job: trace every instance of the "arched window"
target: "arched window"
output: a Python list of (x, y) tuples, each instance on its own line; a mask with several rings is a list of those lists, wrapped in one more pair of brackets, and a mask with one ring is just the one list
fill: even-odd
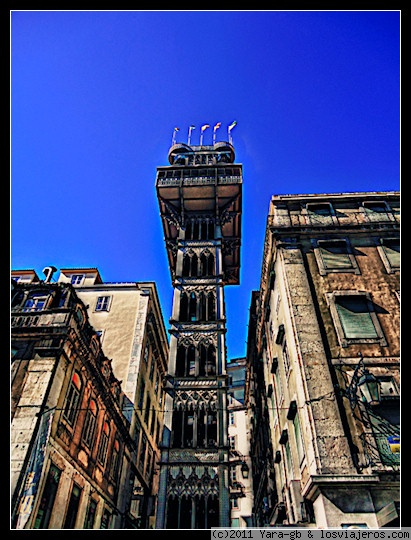
[(183, 411), (179, 410), (173, 410), (172, 429), (172, 448), (179, 448), (183, 447), (182, 435), (183, 433)]
[(177, 350), (176, 364), (176, 368), (175, 373), (177, 377), (181, 377), (185, 376), (186, 370), (186, 348), (183, 346), (179, 346)]
[(196, 357), (195, 353), (196, 351), (194, 345), (190, 345), (188, 348), (187, 353), (187, 365), (188, 369), (187, 371), (187, 375), (192, 376), (196, 375), (195, 374), (195, 357)]
[(183, 277), (189, 277), (190, 275), (190, 266), (191, 262), (190, 257), (188, 254), (185, 254), (183, 258), (183, 268), (182, 273)]
[(97, 455), (97, 461), (104, 467), (107, 455), (109, 439), (110, 435), (110, 428), (108, 422), (104, 421), (102, 428), (98, 450)]
[(116, 478), (118, 473), (119, 466), (120, 448), (120, 444), (118, 440), (119, 439), (115, 439), (113, 447), (111, 460), (110, 473), (113, 478)]
[(207, 274), (208, 276), (212, 276), (215, 275), (215, 271), (214, 256), (211, 252), (208, 256), (207, 265)]
[(180, 313), (179, 320), (182, 321), (187, 321), (188, 319), (188, 300), (187, 295), (184, 291), (181, 295), (180, 300)]
[(205, 376), (206, 374), (206, 369), (207, 353), (207, 349), (205, 345), (201, 343), (200, 348), (199, 371), (199, 375), (201, 376)]
[(200, 276), (207, 276), (208, 268), (208, 258), (205, 253), (202, 253), (200, 257)]
[(80, 376), (78, 372), (74, 372), (69, 387), (67, 395), (64, 409), (63, 414), (64, 417), (70, 425), (74, 425), (75, 419), (76, 419), (80, 403), (80, 399), (82, 390), (82, 381)]
[(214, 345), (210, 345), (207, 350), (206, 371), (206, 375), (211, 376), (215, 375), (216, 373), (216, 353)]
[(94, 399), (90, 399), (87, 411), (82, 434), (82, 439), (85, 444), (90, 448), (93, 444), (96, 426), (98, 410), (96, 402)]
[(216, 317), (215, 312), (215, 299), (214, 295), (211, 291), (207, 296), (207, 319), (208, 321), (213, 320), (215, 320)]
[(197, 446), (207, 448), (215, 448), (217, 445), (217, 416), (216, 411), (202, 409), (198, 411), (197, 424)]
[(202, 321), (206, 321), (207, 319), (207, 306), (206, 297), (204, 293), (205, 292), (201, 292), (199, 297), (200, 309), (200, 318)]
[(193, 291), (190, 295), (189, 306), (189, 321), (193, 322), (197, 320), (196, 309), (197, 311), (197, 300), (196, 296), (194, 292)]
[(200, 348), (199, 369), (199, 376), (214, 376), (216, 372), (216, 353), (214, 345), (207, 345), (201, 344)]
[(198, 271), (198, 258), (196, 254), (193, 254), (191, 258), (191, 270), (190, 275), (193, 277), (197, 277)]
[(196, 372), (196, 350), (194, 345), (190, 345), (188, 348), (182, 345), (177, 347), (176, 368), (176, 376), (178, 377), (195, 376)]

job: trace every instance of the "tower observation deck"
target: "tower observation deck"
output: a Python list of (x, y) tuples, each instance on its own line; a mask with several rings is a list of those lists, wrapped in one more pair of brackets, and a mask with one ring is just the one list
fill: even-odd
[(174, 279), (176, 268), (176, 249), (180, 228), (186, 228), (194, 218), (193, 231), (196, 226), (201, 230), (201, 224), (211, 220), (220, 226), (223, 258), (223, 284), (239, 284), (241, 229), (242, 195), (242, 165), (234, 163), (235, 155), (233, 146), (227, 142), (219, 142), (211, 146), (188, 146), (184, 144), (175, 144), (170, 148), (168, 156), (170, 166), (158, 167), (156, 186), (170, 270)]
[(228, 379), (226, 367), (226, 327), (224, 286), (240, 284), (241, 217), (242, 207), (242, 164), (234, 164), (235, 154), (233, 146), (227, 142), (218, 142), (211, 146), (190, 146), (183, 144), (173, 144), (168, 153), (169, 166), (157, 167), (156, 188), (174, 294), (172, 313), (170, 320), (170, 349), (164, 401), (165, 417), (161, 446), (160, 479), (156, 523), (156, 528), (199, 529), (230, 526), (230, 486), (227, 397)]

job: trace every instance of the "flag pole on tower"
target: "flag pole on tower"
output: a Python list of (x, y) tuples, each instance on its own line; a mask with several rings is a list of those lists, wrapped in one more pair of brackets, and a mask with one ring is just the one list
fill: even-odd
[(229, 143), (232, 144), (232, 140), (231, 131), (237, 124), (237, 121), (233, 121), (228, 128), (228, 133)]
[(213, 144), (215, 144), (216, 136), (216, 131), (219, 127), (220, 129), (221, 124), (220, 122), (216, 124), (213, 129)]
[(173, 146), (176, 142), (176, 134), (179, 130), (178, 126), (177, 128), (176, 126), (173, 131), (172, 144)]
[(194, 128), (195, 130), (195, 126), (194, 125), (190, 125), (189, 127), (188, 136), (188, 146), (190, 146), (191, 140), (191, 133)]
[(206, 124), (202, 126), (201, 129), (200, 142), (200, 146), (202, 146), (203, 140), (203, 135), (205, 130), (211, 126), (207, 124)]

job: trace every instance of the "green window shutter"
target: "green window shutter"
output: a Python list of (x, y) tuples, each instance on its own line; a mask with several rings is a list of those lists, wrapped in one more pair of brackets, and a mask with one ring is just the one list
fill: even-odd
[(360, 296), (339, 297), (336, 302), (336, 307), (346, 339), (361, 338), (378, 338), (378, 335), (374, 326), (368, 307), (366, 299)]
[(396, 268), (400, 268), (400, 242), (395, 240), (386, 240), (384, 243), (384, 250), (386, 254), (389, 261), (391, 267)]
[(335, 244), (321, 244), (320, 251), (324, 266), (327, 269), (344, 269), (353, 267), (352, 262), (349, 256), (346, 244), (337, 243)]

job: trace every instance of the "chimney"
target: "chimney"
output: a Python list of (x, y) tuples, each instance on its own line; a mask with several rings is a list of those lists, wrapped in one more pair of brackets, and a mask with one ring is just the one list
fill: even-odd
[(57, 270), (58, 269), (53, 266), (46, 266), (42, 271), (45, 275), (46, 277), (44, 281), (45, 283), (49, 283), (50, 282), (53, 275)]

